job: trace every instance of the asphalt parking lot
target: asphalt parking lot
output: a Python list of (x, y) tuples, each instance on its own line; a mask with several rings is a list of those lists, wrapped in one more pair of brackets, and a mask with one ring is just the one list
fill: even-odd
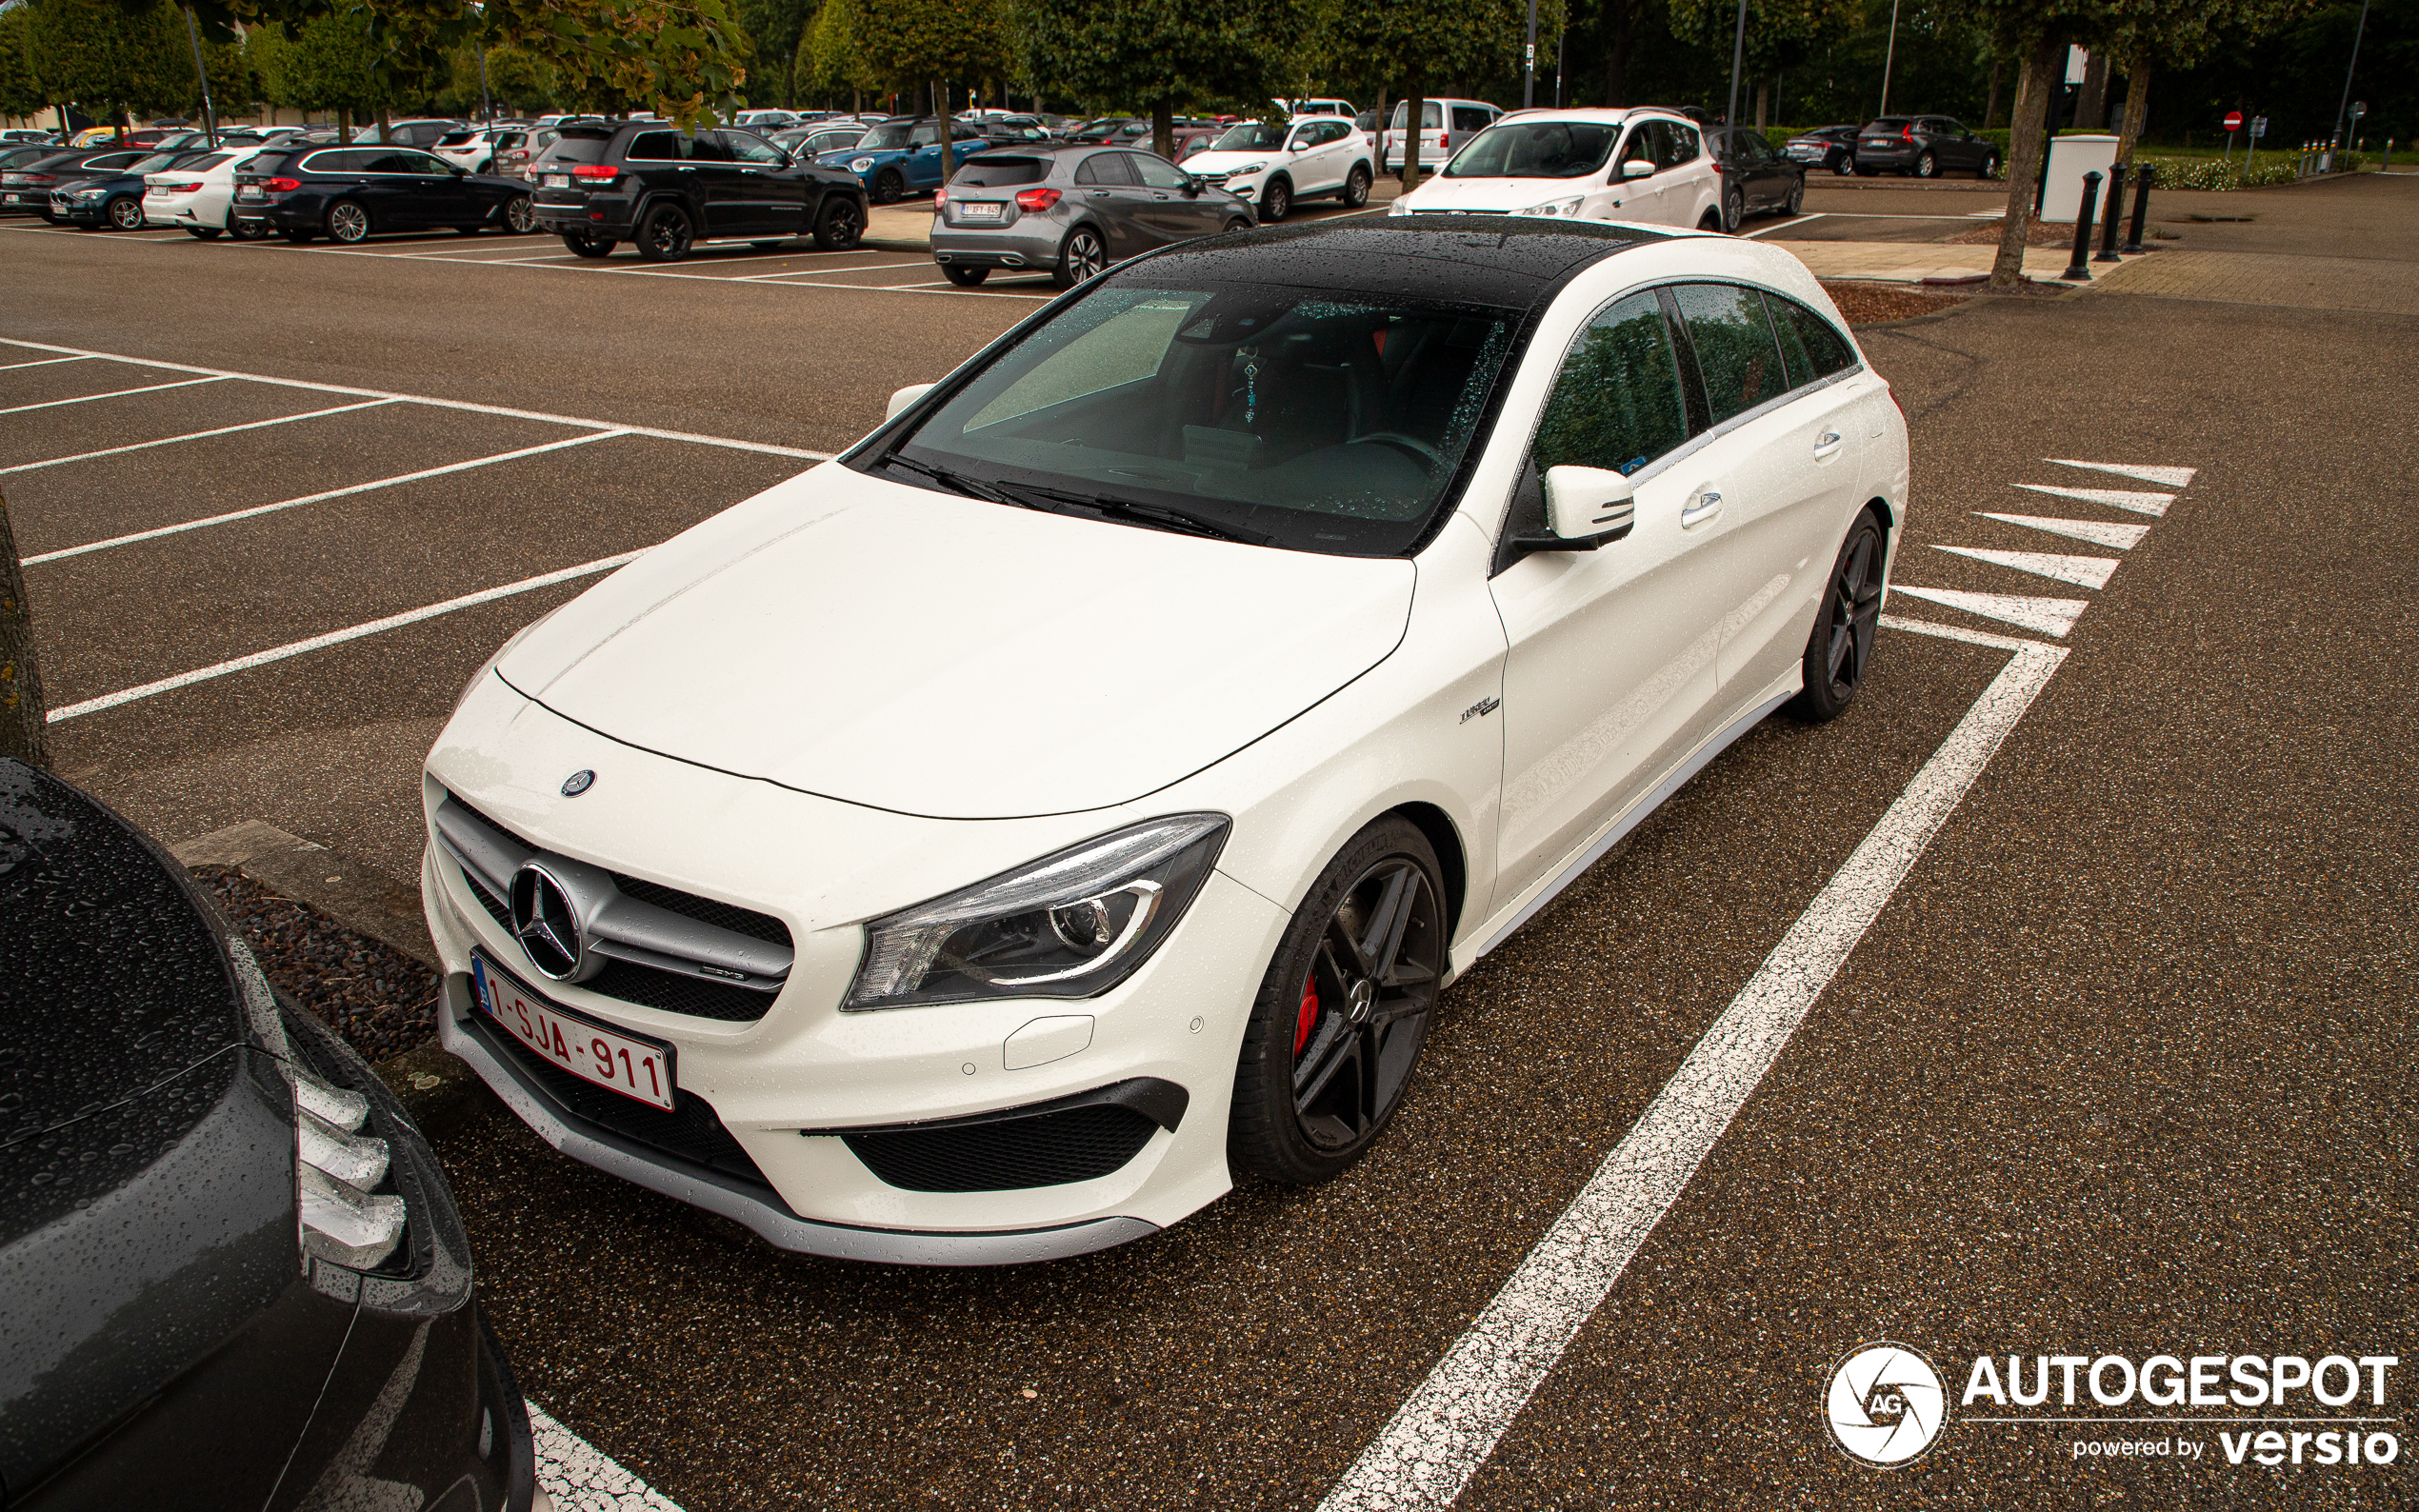
[[(2413, 951), (2414, 454), (2404, 367), (2419, 317), (2308, 301), (2129, 295), (2120, 280), (2076, 298), (1991, 302), (1861, 336), (1909, 416), (1916, 498), (1884, 651), (1856, 708), (1824, 727), (1769, 721), (1718, 760), (1591, 874), (1449, 990), (1419, 1084), (1384, 1144), (1338, 1182), (1305, 1192), (1249, 1185), (1177, 1228), (1129, 1247), (1018, 1271), (893, 1271), (775, 1254), (700, 1214), (558, 1158), (501, 1110), (441, 1136), (496, 1319), (534, 1402), (681, 1507), (1363, 1507), (2282, 1505), (2409, 1505), (2412, 1460), (2329, 1470), (2076, 1456), (2060, 1422), (1956, 1422), (1920, 1463), (1877, 1472), (1829, 1442), (1821, 1388), (1843, 1351), (1888, 1338), (1950, 1363), (1984, 1355), (2325, 1354), (2414, 1358)], [(1044, 287), (950, 290), (911, 253), (707, 252), (672, 269), (581, 262), (534, 238), (416, 239), (342, 249), (61, 232), (0, 226), (16, 293), (0, 314), (0, 463), (43, 646), (58, 767), (170, 842), (256, 817), (414, 877), (421, 845), (416, 768), (464, 682), (503, 639), (606, 568), (850, 443), (899, 385), (933, 378), (1033, 308)], [(2419, 185), (2379, 178), (2260, 196), (2259, 256), (2334, 250), (2346, 224), (2419, 230)], [(2410, 1396), (2400, 1378), (2373, 1415), (2399, 1425)]]

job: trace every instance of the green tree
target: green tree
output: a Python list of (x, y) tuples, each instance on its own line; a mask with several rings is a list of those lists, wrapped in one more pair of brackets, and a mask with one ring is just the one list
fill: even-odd
[(1092, 0), (1009, 0), (1021, 72), (1043, 91), (1070, 95), (1094, 110), (1147, 106), (1154, 123), (1154, 149), (1163, 156), (1173, 156), (1173, 110), (1179, 106), (1228, 104), (1249, 115), (1263, 112), (1271, 94), (1290, 92), (1300, 74), (1297, 61), (1319, 38), (1309, 7), (1288, 0), (1134, 0), (1104, 6)]
[(28, 119), (56, 103), (38, 70), (32, 44), (30, 8), (20, 5), (0, 11), (0, 115)]
[(2222, 37), (2246, 50), (2263, 34), (2313, 9), (2309, 0), (2117, 0), (2107, 47), (2115, 69), (2127, 73), (2129, 90), (2117, 161), (2129, 164), (2147, 117), (2149, 87), (2155, 70), (2182, 70), (2194, 67)]
[(799, 45), (796, 77), (801, 87), (825, 98), (846, 92), (851, 96), (852, 108), (857, 94), (877, 88), (878, 81), (868, 70), (856, 40), (856, 0), (824, 0)]
[(43, 81), (61, 102), (74, 102), (98, 118), (123, 127), (130, 112), (177, 109), (191, 91), (191, 62), (182, 13), (155, 1), (129, 8), (110, 0), (25, 0), (32, 54), (41, 61)]
[[(1763, 102), (1772, 75), (1800, 66), (1819, 50), (1860, 26), (1864, 18), (1864, 0), (1750, 0), (1747, 7), (1743, 79), (1756, 90), (1758, 126), (1764, 121)], [(1738, 20), (1737, 0), (1669, 0), (1670, 26), (1674, 34), (1728, 60), (1731, 54)], [(1727, 98), (1727, 68), (1723, 96)]]
[(853, 31), (856, 46), (870, 72), (896, 83), (932, 83), (936, 112), (942, 121), (943, 181), (954, 171), (949, 126), (950, 84), (969, 84), (1002, 76), (1008, 68), (1010, 30), (998, 0), (856, 0)]
[(1383, 6), (1347, 2), (1337, 12), (1333, 30), (1340, 50), (1364, 57), (1378, 78), (1393, 81), (1405, 106), (1408, 129), (1402, 181), (1406, 193), (1420, 182), (1416, 131), (1432, 87), (1463, 76), (1494, 71), (1508, 56), (1517, 60), (1524, 40), (1526, 6), (1513, 0), (1395, 0)]
[(343, 134), (349, 136), (351, 126), (391, 104), (378, 45), (372, 40), (367, 17), (357, 13), (321, 16), (302, 23), (290, 36), (274, 28), (253, 33), (252, 50), (270, 103), (300, 110), (341, 112)]
[(816, 11), (815, 0), (737, 0), (737, 18), (750, 42), (749, 74), (758, 87), (751, 93), (757, 103), (776, 103), (785, 108), (797, 107), (798, 61), (807, 30)]

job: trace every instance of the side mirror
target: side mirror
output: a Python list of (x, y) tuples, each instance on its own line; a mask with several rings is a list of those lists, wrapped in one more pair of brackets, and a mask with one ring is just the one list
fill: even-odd
[(1202, 192), (1206, 187), (1205, 181), (1199, 176), (1188, 175), (1186, 192), (1188, 196), (1196, 196)]
[(894, 418), (924, 396), (934, 385), (930, 383), (908, 385), (895, 390), (889, 400), (885, 420)]
[(1656, 165), (1649, 160), (1632, 159), (1624, 162), (1621, 166), (1620, 176), (1623, 180), (1633, 180), (1651, 176), (1656, 170)]
[(1634, 522), (1634, 487), (1629, 478), (1618, 471), (1580, 466), (1559, 466), (1547, 470), (1543, 482), (1549, 540), (1537, 544), (1550, 548), (1591, 549), (1628, 534)]

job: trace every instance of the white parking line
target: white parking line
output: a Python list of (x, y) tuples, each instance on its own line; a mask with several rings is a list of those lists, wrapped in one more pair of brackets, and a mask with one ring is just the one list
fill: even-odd
[[(0, 408), (0, 415), (10, 414), (113, 398), (129, 396), (226, 380), (231, 374), (214, 374), (210, 376), (102, 393)], [(160, 364), (137, 364), (141, 366), (159, 367), (169, 370), (191, 370)]]
[(764, 273), (734, 275), (730, 281), (752, 281), (812, 274), (829, 275), (865, 273), (910, 269), (928, 269), (935, 266), (929, 259), (919, 262), (894, 263), (850, 268), (818, 267), (799, 269), (786, 269)]
[(91, 359), (78, 356), (41, 359), (18, 363), (0, 365), (0, 371), (88, 360)]
[(194, 440), (202, 439), (384, 406), (398, 401), (379, 399), (355, 404), (185, 434), (0, 468), (0, 476), (40, 469)]
[(1827, 217), (1826, 212), (1802, 213), (1750, 232), (1740, 233), (1740, 239), (1750, 239), (1768, 234), (1776, 230), (1794, 228)]
[(1779, 1055), (1814, 1003), (2066, 656), (2064, 647), (1886, 616), (1882, 623), (1897, 629), (2007, 648), (2014, 654), (1882, 818), (1786, 933), (1752, 979), (1710, 1026), (1677, 1072), (1501, 1289), (1321, 1503), (1321, 1512), (1442, 1509), (1453, 1502), (1618, 1279)]
[(165, 370), (188, 372), (333, 394), (404, 402), (457, 410), (672, 440), (813, 461), (830, 461), (830, 453), (695, 433), (629, 425), (421, 395), (370, 389), (143, 359), (120, 354), (78, 349), (11, 338), (0, 338), (0, 346), (66, 353)]
[(51, 710), (47, 722), (56, 723), (410, 625), (449, 613), (621, 567), (642, 553), (630, 551), (450, 600), (194, 670)]
[(627, 430), (608, 430), (444, 466), (103, 540), (24, 558), (23, 565), (29, 567), (214, 526), (546, 453), (630, 434)]
[(551, 1498), (557, 1512), (683, 1512), (680, 1507), (617, 1462), (566, 1428), (532, 1402), (529, 1403), (538, 1485)]

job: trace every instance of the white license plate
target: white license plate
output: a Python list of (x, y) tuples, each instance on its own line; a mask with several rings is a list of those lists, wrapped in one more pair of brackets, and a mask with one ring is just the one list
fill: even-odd
[(593, 1084), (667, 1111), (673, 1110), (670, 1048), (599, 1025), (562, 1008), (528, 989), (474, 953), (472, 957), (474, 983), (482, 1009), (507, 1031), (558, 1067)]
[(978, 202), (962, 204), (959, 208), (961, 219), (969, 221), (1000, 221), (1003, 216), (1004, 207), (998, 203)]
[(265, 198), (264, 191), (258, 187), (246, 187), (238, 189), (235, 197), (240, 200), (252, 201), (257, 201)]
[(548, 173), (542, 176), (542, 186), (550, 188), (568, 188), (570, 184), (570, 176), (566, 174)]

